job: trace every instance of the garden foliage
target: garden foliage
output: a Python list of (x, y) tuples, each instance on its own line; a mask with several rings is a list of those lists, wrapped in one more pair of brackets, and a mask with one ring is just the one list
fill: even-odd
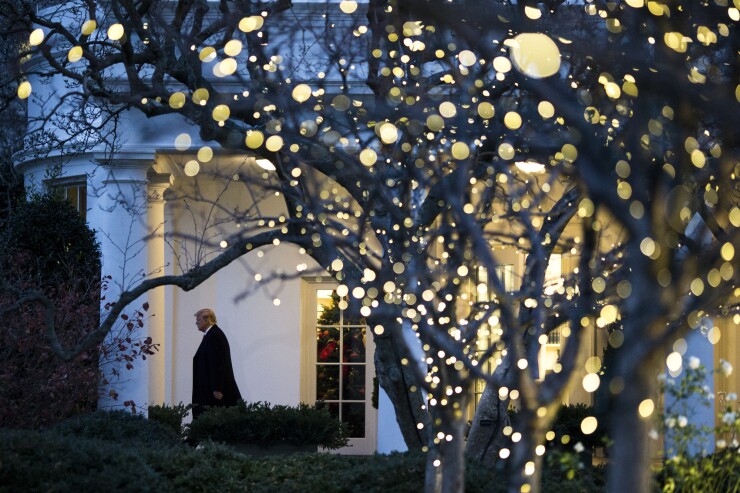
[(180, 444), (180, 436), (167, 426), (157, 421), (147, 419), (141, 415), (122, 410), (115, 411), (98, 411), (70, 418), (59, 423), (50, 428), (53, 433), (64, 436), (103, 440), (115, 442), (138, 443), (142, 445), (153, 445), (160, 446)]
[[(708, 384), (719, 376), (729, 377), (733, 368), (725, 361), (721, 360), (719, 367), (713, 370), (708, 369), (695, 357), (684, 358), (679, 376), (662, 378), (662, 392), (671, 399), (671, 404), (664, 411), (657, 414), (657, 426), (666, 440), (666, 460), (657, 477), (664, 493), (698, 493), (711, 492), (740, 493), (740, 416), (737, 410), (737, 395), (733, 393), (727, 394), (724, 399), (717, 399)], [(719, 415), (714, 427), (697, 423), (696, 416), (713, 408)]]
[[(426, 457), (420, 453), (395, 453), (387, 455), (348, 456), (320, 453), (302, 453), (289, 456), (255, 459), (237, 453), (225, 445), (209, 442), (195, 448), (173, 440), (173, 434), (158, 423), (125, 412), (97, 413), (69, 420), (45, 431), (0, 429), (0, 441), (5, 445), (0, 450), (0, 492), (32, 491), (65, 492), (119, 491), (128, 492), (253, 492), (257, 493), (354, 492), (403, 493), (423, 490)], [(567, 480), (558, 466), (544, 473), (543, 491), (566, 493), (603, 491), (602, 470), (587, 471), (572, 480)], [(500, 469), (469, 463), (465, 490), (474, 493), (503, 493), (507, 489)]]
[(191, 404), (184, 405), (181, 401), (179, 404), (171, 406), (166, 404), (158, 405), (152, 405), (148, 406), (147, 413), (149, 420), (155, 421), (174, 431), (179, 436), (184, 436), (186, 430), (186, 426), (183, 421), (192, 408)]
[[(125, 412), (94, 412), (70, 419), (44, 431), (0, 429), (0, 492), (32, 491), (63, 492), (121, 491), (126, 492), (276, 492), (363, 492), (404, 493), (423, 490), (425, 455), (420, 453), (395, 453), (387, 455), (347, 456), (319, 453), (307, 453), (255, 459), (237, 453), (228, 446), (207, 441), (196, 449), (182, 443), (172, 430), (158, 422)], [(655, 476), (655, 491), (692, 493), (707, 492), (740, 492), (740, 455), (735, 447), (727, 447), (709, 456), (670, 461)], [(585, 468), (574, 454), (561, 450), (552, 450), (546, 454), (542, 491), (562, 493), (596, 493), (605, 491), (604, 468)], [(465, 488), (467, 492), (503, 493), (508, 488), (503, 478), (503, 461), (494, 468), (471, 462), (467, 466)], [(256, 407), (263, 410), (270, 406), (260, 403)]]
[[(585, 434), (581, 428), (581, 424), (586, 417), (595, 415), (593, 406), (581, 403), (576, 404), (566, 404), (561, 407), (557, 415), (552, 427), (555, 434), (554, 440), (551, 441), (551, 445), (558, 447), (572, 448), (575, 444), (580, 443), (583, 445), (584, 449), (592, 452), (596, 448), (605, 446), (607, 441), (605, 430), (606, 426), (599, 426), (595, 432), (590, 434)], [(564, 440), (565, 436), (570, 438)]]
[(220, 442), (237, 442), (258, 444), (266, 446), (274, 444), (315, 445), (330, 449), (335, 449), (345, 446), (348, 441), (348, 433), (345, 424), (341, 422), (326, 409), (320, 406), (301, 404), (297, 406), (277, 405), (272, 406), (268, 403), (263, 402), (245, 403), (241, 402), (235, 406), (209, 409), (190, 425), (188, 435), (191, 440), (197, 442), (209, 440)]
[[(594, 407), (583, 403), (565, 404), (560, 407), (551, 428), (554, 433), (551, 437), (547, 437), (547, 445), (548, 449), (556, 448), (562, 451), (572, 451), (578, 442), (582, 445), (584, 450), (590, 454), (598, 447), (603, 447), (607, 445), (606, 427), (598, 427), (594, 433), (586, 434), (581, 430), (581, 423), (586, 417), (595, 415)], [(516, 424), (518, 419), (518, 412), (515, 408), (509, 411), (510, 419)]]
[(0, 395), (0, 426), (39, 427), (63, 418), (94, 409), (97, 401), (99, 355), (96, 350), (83, 352), (71, 361), (62, 361), (53, 354), (46, 336), (43, 311), (38, 303), (26, 303), (13, 310), (6, 310), (22, 295), (35, 291), (50, 299), (56, 307), (54, 317), (60, 342), (69, 347), (98, 325), (100, 300), (100, 251), (94, 235), (76, 210), (64, 200), (52, 194), (33, 196), (16, 208), (0, 233), (0, 274), (3, 278), (0, 302), (4, 309), (0, 321)]
[(736, 447), (724, 448), (710, 455), (697, 457), (678, 456), (668, 461), (658, 476), (664, 493), (700, 493), (711, 492), (734, 493), (740, 492), (740, 450)]

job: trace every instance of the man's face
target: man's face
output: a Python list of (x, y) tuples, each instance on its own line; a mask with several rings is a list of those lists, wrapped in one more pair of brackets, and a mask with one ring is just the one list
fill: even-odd
[(208, 316), (205, 312), (196, 316), (196, 325), (199, 331), (204, 332), (206, 331), (210, 324), (208, 320)]

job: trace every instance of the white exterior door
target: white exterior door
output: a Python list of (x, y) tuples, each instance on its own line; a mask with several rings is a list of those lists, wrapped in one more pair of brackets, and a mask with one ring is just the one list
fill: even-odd
[(373, 379), (375, 372), (373, 361), (374, 347), (371, 334), (363, 320), (351, 320), (345, 316), (347, 298), (341, 299), (335, 291), (336, 284), (304, 279), (302, 294), (303, 308), (301, 344), (302, 342), (302, 366), (301, 401), (311, 404), (322, 400), (332, 413), (349, 426), (351, 439), (348, 446), (335, 452), (341, 454), (362, 455), (375, 453), (377, 441), (377, 411), (372, 405)]

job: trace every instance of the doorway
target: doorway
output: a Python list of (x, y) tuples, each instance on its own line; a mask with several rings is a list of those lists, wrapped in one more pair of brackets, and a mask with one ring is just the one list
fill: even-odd
[(377, 441), (377, 411), (372, 405), (373, 378), (375, 374), (373, 358), (374, 354), (374, 345), (364, 320), (353, 320), (348, 317), (346, 311), (349, 300), (336, 294), (336, 283), (322, 281), (318, 279), (304, 279), (302, 287), (302, 303), (301, 352), (302, 358), (301, 401), (310, 404), (320, 401), (326, 404), (331, 413), (347, 425), (350, 431), (349, 446), (339, 449), (336, 453), (352, 455), (367, 455), (375, 452)]

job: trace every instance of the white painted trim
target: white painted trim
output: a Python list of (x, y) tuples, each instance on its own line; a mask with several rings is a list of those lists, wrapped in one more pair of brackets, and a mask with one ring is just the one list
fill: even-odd
[[(304, 277), (301, 284), (301, 363), (300, 400), (305, 403), (312, 404), (316, 401), (316, 387), (315, 374), (316, 370), (315, 341), (314, 333), (316, 318), (315, 290), (320, 289), (334, 289), (338, 286), (336, 282), (323, 277)], [(366, 328), (365, 349), (366, 354), (365, 377), (366, 401), (365, 409), (366, 438), (350, 439), (350, 445), (331, 452), (344, 455), (368, 455), (376, 452), (378, 441), (378, 410), (371, 405), (373, 381), (375, 374), (374, 357), (375, 347), (370, 328)]]

